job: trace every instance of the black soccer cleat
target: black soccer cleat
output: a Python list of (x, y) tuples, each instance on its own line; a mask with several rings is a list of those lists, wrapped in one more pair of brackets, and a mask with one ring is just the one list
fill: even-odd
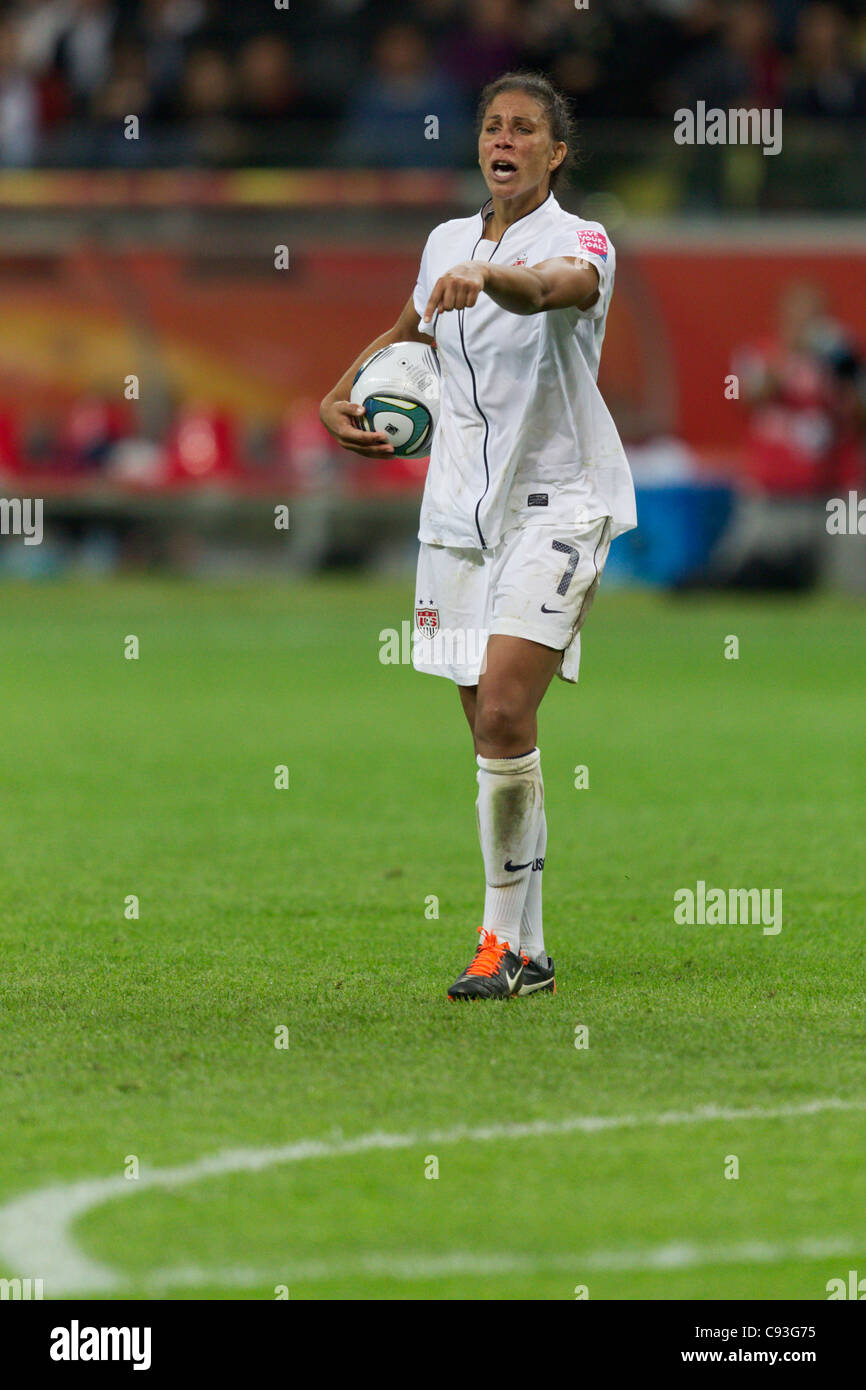
[(524, 961), (493, 934), (480, 927), (481, 942), (471, 963), (448, 991), (448, 996), (452, 1001), (469, 999), (490, 998), (506, 999), (515, 995), (519, 990), (524, 971)]
[(524, 964), (524, 972), (522, 981), (518, 991), (518, 995), (527, 995), (537, 992), (547, 991), (556, 994), (556, 988), (553, 958), (546, 956), (547, 966), (543, 967), (530, 959), (525, 953), (521, 952), (521, 957)]

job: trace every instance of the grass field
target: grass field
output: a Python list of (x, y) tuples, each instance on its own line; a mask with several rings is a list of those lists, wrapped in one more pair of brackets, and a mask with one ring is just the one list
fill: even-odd
[[(853, 601), (686, 600), (602, 591), (585, 629), (581, 686), (555, 685), (543, 706), (540, 735), (550, 836), (545, 883), (547, 945), (556, 958), (559, 993), (502, 1004), (451, 1006), (444, 992), (474, 950), (483, 886), (474, 824), (475, 766), (452, 685), (378, 660), (379, 632), (408, 616), (411, 583), (336, 580), (295, 586), (197, 587), (160, 581), (2, 588), (0, 645), (3, 698), (0, 839), (3, 1049), (0, 1163), (0, 1275), (46, 1279), (45, 1296), (272, 1298), (277, 1284), (301, 1298), (571, 1298), (582, 1284), (592, 1298), (824, 1298), (827, 1279), (866, 1269), (864, 991), (864, 613)], [(712, 886), (782, 888), (784, 927), (676, 925), (673, 893), (702, 879)], [(126, 635), (140, 638), (139, 660), (123, 659)], [(289, 766), (289, 790), (274, 789), (276, 765)], [(589, 789), (574, 789), (576, 765), (589, 767)], [(739, 637), (739, 660), (723, 658), (729, 634)], [(141, 1162), (138, 1182), (123, 1177), (129, 1155)], [(129, 894), (141, 900), (138, 920), (123, 916)], [(575, 1048), (575, 1025), (589, 1027), (589, 1047)], [(438, 921), (424, 915), (429, 895), (439, 898)], [(739, 1179), (724, 1177), (729, 1155), (739, 1159)]]

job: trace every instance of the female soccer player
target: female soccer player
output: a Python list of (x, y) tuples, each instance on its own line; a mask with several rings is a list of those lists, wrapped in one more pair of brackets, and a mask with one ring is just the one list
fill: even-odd
[(614, 250), (602, 226), (564, 211), (552, 193), (574, 143), (567, 102), (542, 74), (509, 73), (484, 88), (478, 108), (478, 159), (490, 196), (476, 215), (441, 223), (428, 236), (414, 292), (393, 328), (368, 345), (321, 404), (321, 420), (342, 446), (370, 458), (393, 454), (385, 433), (361, 433), (353, 421), (364, 409), (347, 401), (355, 371), (370, 354), (391, 342), (435, 340), (442, 369), (441, 402), (421, 510), (415, 610), (420, 635), (412, 658), (417, 669), (450, 677), (457, 685), (474, 740), (477, 765), (477, 821), (487, 883), (480, 942), (472, 961), (448, 991), (450, 999), (493, 998), (555, 990), (554, 963), (546, 952), (542, 928), (541, 883), (547, 839), (536, 713), (553, 675), (576, 683), (583, 624), (614, 536), (636, 525), (633, 485), (623, 447), (595, 382), (616, 267)]

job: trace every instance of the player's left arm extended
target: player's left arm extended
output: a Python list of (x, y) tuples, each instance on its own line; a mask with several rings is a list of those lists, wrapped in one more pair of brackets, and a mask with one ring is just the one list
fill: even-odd
[(436, 312), (472, 307), (483, 291), (501, 307), (516, 314), (527, 315), (568, 307), (589, 308), (596, 302), (599, 292), (599, 276), (595, 265), (576, 257), (556, 257), (531, 267), (509, 267), (483, 262), (472, 261), (455, 266), (437, 280), (425, 310), (424, 322), (430, 321)]

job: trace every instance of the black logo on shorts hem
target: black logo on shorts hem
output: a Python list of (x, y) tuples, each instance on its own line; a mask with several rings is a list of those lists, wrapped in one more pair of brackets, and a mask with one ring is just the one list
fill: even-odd
[(533, 506), (544, 507), (548, 506), (548, 493), (534, 493), (528, 495), (527, 506)]

